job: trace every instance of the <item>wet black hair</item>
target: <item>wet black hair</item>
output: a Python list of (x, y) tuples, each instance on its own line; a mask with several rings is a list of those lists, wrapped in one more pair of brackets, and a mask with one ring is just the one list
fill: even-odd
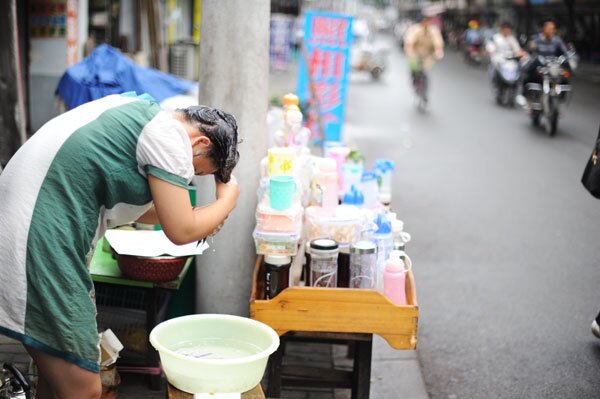
[(237, 149), (238, 141), (237, 123), (234, 116), (220, 110), (203, 105), (199, 105), (176, 110), (176, 112), (183, 114), (187, 122), (197, 127), (211, 142), (207, 156), (214, 163), (217, 170), (215, 175), (219, 181), (226, 183), (230, 180), (232, 171), (237, 164), (239, 157), (239, 153)]

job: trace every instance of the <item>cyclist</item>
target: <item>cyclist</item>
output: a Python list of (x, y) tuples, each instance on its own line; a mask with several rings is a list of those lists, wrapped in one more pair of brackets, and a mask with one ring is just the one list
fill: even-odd
[(444, 55), (444, 42), (439, 28), (431, 23), (431, 15), (424, 12), (421, 16), (420, 22), (413, 25), (409, 28), (405, 34), (404, 41), (404, 49), (409, 61), (412, 79), (415, 90), (419, 90), (417, 83), (419, 78), (423, 78), (423, 89), (422, 93), (424, 102), (427, 102), (426, 90), (426, 76), (425, 72), (431, 68), (436, 60), (442, 59)]

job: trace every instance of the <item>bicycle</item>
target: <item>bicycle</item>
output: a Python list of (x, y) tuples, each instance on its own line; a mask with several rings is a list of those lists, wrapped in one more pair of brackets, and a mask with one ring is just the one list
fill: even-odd
[(415, 57), (409, 60), (412, 78), (412, 84), (416, 94), (417, 106), (420, 111), (426, 111), (428, 99), (427, 95), (428, 83), (427, 75), (423, 67), (423, 60)]

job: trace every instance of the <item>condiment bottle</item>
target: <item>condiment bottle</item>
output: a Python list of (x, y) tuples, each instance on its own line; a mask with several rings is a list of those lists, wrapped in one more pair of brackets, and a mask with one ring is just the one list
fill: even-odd
[(337, 287), (349, 287), (350, 275), (350, 248), (349, 244), (340, 244), (339, 247), (338, 261), (337, 280)]
[(407, 259), (407, 263), (410, 264), (410, 260), (406, 254), (402, 251), (393, 250), (391, 253), (389, 258), (386, 263), (386, 266), (383, 278), (384, 282), (384, 295), (392, 302), (397, 305), (406, 305), (406, 274), (408, 270), (403, 259)]
[(370, 289), (375, 288), (375, 283), (377, 263), (377, 246), (373, 241), (361, 240), (351, 245), (350, 250), (350, 288), (361, 288)]
[(338, 257), (339, 249), (338, 244), (335, 240), (329, 239), (316, 239), (311, 241), (309, 246), (310, 254), (310, 285), (317, 287), (337, 287), (337, 279)]
[(265, 265), (265, 295), (266, 299), (272, 299), (282, 291), (289, 286), (289, 272), (291, 265), (291, 257), (279, 255), (265, 255), (264, 259)]
[(373, 241), (377, 246), (377, 260), (376, 287), (379, 291), (383, 291), (383, 273), (385, 268), (385, 264), (393, 247), (393, 239), (391, 225), (385, 214), (379, 213), (374, 221), (375, 225), (377, 226), (371, 237)]

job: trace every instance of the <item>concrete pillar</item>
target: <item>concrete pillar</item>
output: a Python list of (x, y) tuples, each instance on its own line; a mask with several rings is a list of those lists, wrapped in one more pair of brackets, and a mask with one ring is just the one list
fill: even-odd
[[(269, 39), (270, 0), (202, 0), (199, 79), (200, 91), (200, 103), (219, 108), (234, 115), (238, 123), (238, 131), (244, 142), (239, 146), (240, 160), (234, 172), (240, 185), (241, 193), (237, 206), (218, 235), (208, 241), (212, 248), (197, 259), (197, 312), (202, 313), (223, 313), (248, 316), (248, 301), (251, 289), (252, 272), (256, 257), (252, 234), (255, 223), (256, 192), (260, 177), (259, 160), (267, 154), (266, 115), (268, 104)], [(199, 204), (214, 200), (214, 187), (206, 177), (197, 180)]]

